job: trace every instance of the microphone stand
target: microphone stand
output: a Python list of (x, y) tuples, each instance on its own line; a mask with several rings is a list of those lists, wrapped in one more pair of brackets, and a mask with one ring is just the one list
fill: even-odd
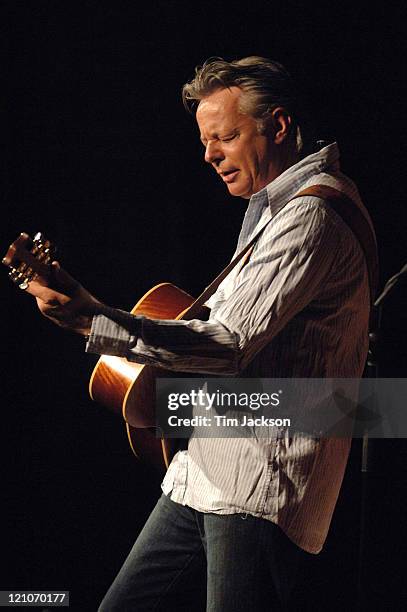
[[(359, 548), (358, 589), (358, 604), (357, 609), (361, 612), (367, 608), (363, 608), (365, 589), (363, 588), (366, 583), (369, 589), (369, 581), (364, 580), (364, 575), (368, 572), (363, 572), (366, 547), (366, 520), (369, 474), (373, 474), (373, 465), (374, 447), (373, 440), (369, 440), (368, 431), (365, 429), (362, 440), (361, 475), (360, 533)], [(381, 326), (384, 302), (399, 284), (401, 279), (407, 274), (407, 262), (399, 271), (387, 281), (382, 292), (374, 302), (371, 319), (371, 330), (369, 334), (369, 348), (367, 362), (365, 370), (365, 377), (373, 379), (376, 381), (379, 377), (378, 347), (380, 340), (380, 330)], [(377, 394), (373, 393), (373, 401), (376, 401)], [(375, 392), (377, 381), (372, 385)], [(373, 411), (376, 412), (375, 406), (372, 406)]]

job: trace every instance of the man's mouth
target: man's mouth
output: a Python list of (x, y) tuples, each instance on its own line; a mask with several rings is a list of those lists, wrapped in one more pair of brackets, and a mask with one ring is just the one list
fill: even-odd
[(220, 175), (222, 179), (225, 183), (229, 183), (234, 181), (239, 171), (238, 169), (231, 169), (233, 170), (229, 170), (221, 172)]

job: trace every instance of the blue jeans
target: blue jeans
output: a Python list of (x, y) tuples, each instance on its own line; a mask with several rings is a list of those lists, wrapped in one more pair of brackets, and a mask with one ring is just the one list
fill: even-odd
[(301, 558), (308, 555), (292, 543), (278, 527), (269, 521), (244, 514), (223, 515), (199, 512), (174, 502), (162, 495), (134, 545), (129, 555), (101, 604), (98, 612), (141, 612), (167, 610), (205, 610), (205, 590), (206, 594), (206, 610), (212, 612), (257, 612), (283, 609), (288, 600), (290, 590)]

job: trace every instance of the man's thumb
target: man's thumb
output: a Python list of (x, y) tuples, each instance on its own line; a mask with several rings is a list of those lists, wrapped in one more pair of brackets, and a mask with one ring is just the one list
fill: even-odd
[(80, 285), (76, 280), (63, 269), (61, 267), (58, 261), (52, 261), (52, 270), (53, 280), (55, 283), (55, 289), (56, 289), (69, 295), (76, 291)]

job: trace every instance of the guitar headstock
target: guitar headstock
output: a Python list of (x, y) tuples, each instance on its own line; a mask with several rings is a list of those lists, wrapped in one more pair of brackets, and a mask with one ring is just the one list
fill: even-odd
[(38, 232), (32, 240), (27, 233), (21, 233), (19, 237), (11, 244), (2, 262), (6, 266), (10, 268), (9, 275), (12, 281), (22, 289), (26, 289), (31, 281), (40, 276), (46, 280), (50, 274), (50, 265), (54, 258), (55, 252), (55, 247)]

